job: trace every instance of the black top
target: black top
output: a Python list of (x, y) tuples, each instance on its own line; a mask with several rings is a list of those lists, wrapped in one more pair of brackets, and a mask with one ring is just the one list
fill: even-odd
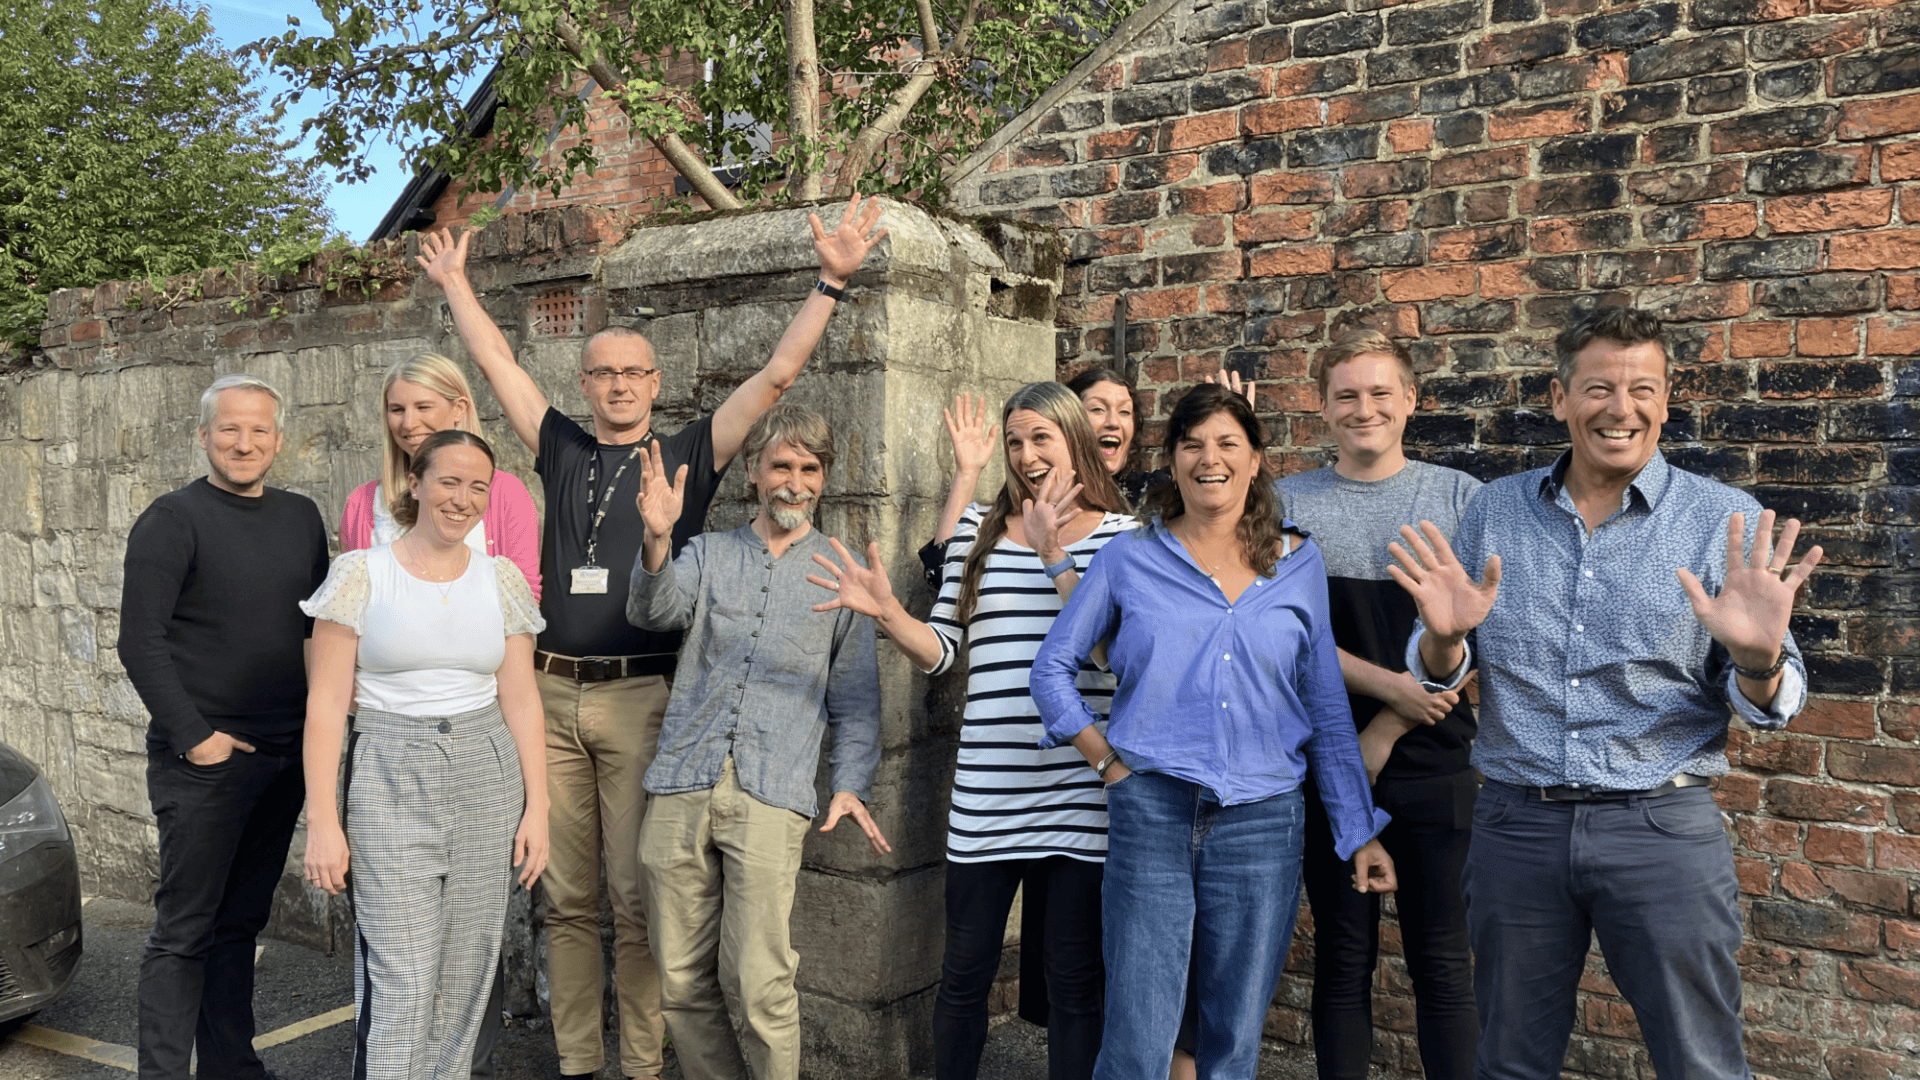
[[(644, 535), (636, 503), (642, 467), (633, 454), (639, 445), (650, 445), (664, 454), (664, 470), (670, 479), (682, 463), (688, 466), (683, 511), (672, 536), (672, 551), (675, 556), (691, 537), (703, 531), (708, 509), (723, 472), (713, 468), (712, 415), (703, 416), (673, 435), (628, 445), (603, 445), (577, 423), (551, 407), (542, 420), (535, 470), (543, 481), (546, 509), (541, 558), (543, 586), (541, 607), (548, 626), (538, 639), (539, 649), (570, 657), (651, 656), (654, 660), (628, 668), (643, 674), (671, 674), (682, 636), (680, 632), (651, 633), (632, 626), (625, 615), (631, 575)], [(617, 471), (619, 476), (596, 540), (594, 562), (609, 572), (605, 593), (573, 593), (571, 571), (584, 565), (594, 515)]]
[(269, 487), (257, 498), (231, 494), (203, 478), (155, 500), (135, 522), (127, 542), (118, 654), (152, 719), (148, 734), (149, 752), (183, 754), (218, 730), (241, 738), (267, 753), (290, 753), (299, 747), (306, 710), (307, 680), (303, 645), (313, 625), (297, 606), (324, 581), (330, 559), (326, 531), (316, 504), (305, 496)]

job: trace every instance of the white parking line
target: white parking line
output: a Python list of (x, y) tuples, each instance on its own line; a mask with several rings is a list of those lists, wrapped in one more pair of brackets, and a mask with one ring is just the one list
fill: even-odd
[[(13, 1033), (9, 1040), (133, 1072), (138, 1072), (137, 1051), (131, 1047), (94, 1040), (33, 1024), (24, 1024)], [(355, 1006), (347, 1005), (255, 1037), (252, 1044), (256, 1051), (291, 1042), (352, 1019)]]

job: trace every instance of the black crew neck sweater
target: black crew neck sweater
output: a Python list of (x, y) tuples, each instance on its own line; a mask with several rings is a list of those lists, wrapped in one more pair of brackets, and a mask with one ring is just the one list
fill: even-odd
[(128, 536), (118, 650), (124, 668), (152, 718), (148, 733), (149, 752), (183, 754), (218, 730), (240, 737), (266, 752), (289, 753), (298, 748), (304, 724), (307, 687), (304, 646), (313, 622), (296, 606), (323, 583), (329, 563), (328, 537), (316, 504), (305, 496), (269, 487), (258, 497), (236, 496), (202, 478), (155, 500), (139, 517)]

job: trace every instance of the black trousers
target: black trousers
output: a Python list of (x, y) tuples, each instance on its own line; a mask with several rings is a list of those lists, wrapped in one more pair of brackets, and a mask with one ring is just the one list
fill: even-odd
[(160, 880), (155, 895), (156, 918), (140, 971), (138, 1064), (140, 1080), (186, 1080), (197, 1043), (199, 1080), (260, 1080), (266, 1071), (251, 1045), (254, 1034), (253, 992), (255, 939), (267, 922), (305, 793), (300, 754), (272, 755), (263, 750), (252, 754), (237, 751), (224, 763), (201, 767), (173, 754), (150, 754), (147, 783), (159, 830)]
[[(1395, 865), (1399, 885), (1395, 900), (1406, 962), (1415, 995), (1418, 1043), (1427, 1080), (1472, 1080), (1480, 1031), (1473, 990), (1472, 965), (1461, 882), (1471, 834), (1471, 774), (1461, 776), (1386, 782), (1376, 797), (1394, 819), (1379, 837)], [(1309, 784), (1303, 880), (1313, 915), (1315, 953), (1311, 1019), (1319, 1080), (1366, 1080), (1373, 1047), (1371, 986), (1378, 959), (1380, 896), (1353, 891), (1351, 864), (1336, 857), (1327, 813)]]
[(1049, 1080), (1088, 1080), (1100, 1048), (1103, 1018), (1104, 967), (1101, 955), (1101, 865), (1059, 855), (1045, 858), (971, 863), (948, 862), (945, 886), (946, 935), (942, 977), (933, 1011), (935, 1080), (975, 1080), (988, 1030), (988, 998), (1001, 962), (1007, 921), (1016, 889), (1027, 880), (1026, 904), (1045, 905), (1040, 920), (1027, 910), (1023, 925), (1043, 929), (1040, 942), (1023, 934), (1022, 955), (1031, 949), (1041, 949), (1047, 996)]

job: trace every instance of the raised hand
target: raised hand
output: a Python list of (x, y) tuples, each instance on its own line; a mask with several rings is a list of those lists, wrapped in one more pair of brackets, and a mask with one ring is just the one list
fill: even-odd
[(667, 538), (681, 516), (684, 504), (685, 482), (688, 466), (684, 464), (678, 468), (670, 484), (664, 475), (664, 453), (648, 447), (640, 447), (641, 489), (635, 500), (648, 536)]
[(964, 393), (956, 396), (953, 409), (942, 409), (954, 450), (959, 474), (978, 476), (991, 462), (998, 443), (999, 425), (988, 425), (989, 413), (984, 395), (977, 398)]
[(881, 618), (895, 601), (890, 582), (880, 558), (877, 542), (870, 542), (867, 554), (867, 566), (861, 566), (837, 538), (829, 538), (829, 542), (840, 563), (816, 553), (812, 559), (832, 575), (831, 579), (817, 574), (807, 574), (807, 581), (837, 594), (832, 599), (813, 606), (813, 611), (826, 611), (844, 608), (876, 618)]
[(464, 276), (469, 243), (474, 232), (464, 229), (456, 240), (447, 228), (436, 231), (422, 234), (420, 243), (421, 253), (414, 258), (433, 282), (444, 290), (450, 278)]
[(830, 804), (826, 821), (819, 831), (823, 833), (833, 831), (842, 817), (851, 817), (865, 834), (875, 855), (884, 856), (892, 851), (889, 843), (870, 815), (864, 803), (852, 792), (836, 792)]
[(809, 213), (809, 220), (820, 261), (822, 276), (831, 284), (842, 284), (857, 271), (867, 254), (889, 231), (884, 228), (872, 233), (882, 214), (882, 207), (877, 196), (861, 208), (861, 198), (857, 191), (851, 197), (840, 221), (832, 232), (827, 232), (817, 214)]
[(1243, 380), (1239, 373), (1223, 366), (1217, 374), (1211, 373), (1202, 377), (1203, 382), (1225, 386), (1234, 394), (1243, 394), (1250, 406), (1256, 406), (1255, 385), (1254, 380)]
[(1480, 584), (1476, 584), (1455, 556), (1445, 536), (1429, 521), (1421, 520), (1419, 532), (1404, 524), (1399, 531), (1408, 546), (1390, 542), (1389, 551), (1398, 565), (1388, 567), (1389, 574), (1413, 597), (1427, 632), (1445, 640), (1457, 642), (1486, 619), (1497, 597), (1501, 563), (1498, 554), (1487, 558)]
[(1075, 517), (1078, 511), (1074, 503), (1084, 486), (1073, 482), (1074, 474), (1071, 468), (1064, 467), (1050, 470), (1037, 499), (1022, 500), (1022, 530), (1028, 545), (1043, 558), (1060, 555), (1059, 532), (1061, 527)]
[(1787, 570), (1801, 522), (1789, 518), (1776, 544), (1773, 540), (1774, 510), (1762, 510), (1751, 552), (1744, 555), (1744, 514), (1735, 513), (1729, 518), (1725, 580), (1717, 597), (1709, 597), (1703, 584), (1685, 567), (1676, 571), (1697, 619), (1728, 651), (1737, 666), (1756, 670), (1771, 667), (1783, 647), (1796, 592), (1820, 562), (1824, 551), (1817, 544), (1806, 551), (1797, 567)]

